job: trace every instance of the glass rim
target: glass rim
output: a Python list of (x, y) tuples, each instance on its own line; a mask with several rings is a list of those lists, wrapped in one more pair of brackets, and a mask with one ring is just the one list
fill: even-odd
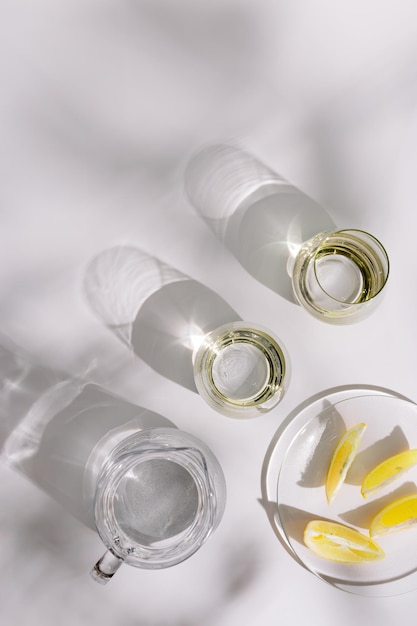
[[(289, 372), (289, 365), (288, 358), (281, 343), (273, 333), (260, 325), (245, 321), (235, 321), (220, 326), (206, 335), (194, 355), (194, 375), (197, 389), (202, 398), (213, 408), (224, 415), (235, 418), (249, 418), (259, 416), (275, 407), (283, 396), (285, 387), (284, 382), (288, 380)], [(226, 333), (230, 331), (246, 331), (256, 334), (267, 342), (267, 355), (263, 354), (268, 364), (269, 374), (268, 379), (260, 390), (255, 394), (245, 399), (239, 400), (233, 400), (229, 398), (218, 388), (213, 379), (213, 371), (214, 358), (209, 365), (209, 371), (205, 372), (210, 350), (217, 341)], [(274, 355), (280, 366), (280, 374), (275, 391), (271, 397), (264, 397), (274, 369), (273, 362)], [(259, 345), (253, 345), (256, 349), (263, 353)], [(275, 400), (272, 406), (268, 406), (270, 401)], [(237, 340), (236, 343), (249, 343)]]
[[(365, 305), (369, 302), (373, 301), (382, 291), (386, 286), (390, 272), (390, 260), (386, 249), (379, 239), (369, 232), (362, 229), (346, 228), (332, 231), (326, 231), (322, 233), (323, 237), (313, 255), (313, 262), (314, 274), (318, 284), (323, 293), (336, 303), (346, 305), (350, 307), (361, 306)], [(317, 260), (317, 255), (320, 248), (325, 241), (332, 236), (337, 235), (343, 235), (349, 233), (358, 233), (362, 235), (365, 235), (372, 240), (381, 251), (386, 263), (386, 270), (383, 283), (379, 289), (369, 298), (364, 302), (352, 302), (340, 299), (335, 297), (326, 290), (322, 285), (318, 277), (316, 268)]]

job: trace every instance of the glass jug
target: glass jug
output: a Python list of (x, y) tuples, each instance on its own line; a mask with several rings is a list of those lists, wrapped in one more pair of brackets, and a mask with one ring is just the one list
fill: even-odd
[(205, 444), (190, 434), (181, 431), (168, 419), (116, 396), (97, 385), (74, 379), (67, 379), (46, 368), (35, 366), (15, 351), (0, 346), (0, 370), (2, 385), (2, 401), (0, 407), (0, 456), (8, 465), (22, 473), (62, 505), (65, 509), (90, 528), (97, 531), (107, 550), (90, 572), (96, 581), (106, 584), (123, 562), (138, 567), (152, 569), (168, 567), (183, 561), (197, 551), (219, 524), (225, 507), (226, 493), (224, 475), (216, 458)]

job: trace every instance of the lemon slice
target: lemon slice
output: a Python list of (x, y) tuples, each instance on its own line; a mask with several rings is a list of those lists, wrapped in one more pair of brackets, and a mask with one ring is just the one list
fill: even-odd
[(369, 531), (371, 537), (378, 537), (388, 535), (411, 527), (417, 525), (417, 494), (402, 497), (385, 506), (372, 520)]
[(394, 481), (402, 474), (417, 463), (417, 449), (410, 449), (387, 459), (372, 469), (365, 477), (362, 482), (361, 491), (363, 497), (365, 498), (372, 493), (384, 487)]
[(323, 558), (334, 561), (345, 563), (359, 563), (378, 560), (385, 556), (384, 552), (380, 546), (373, 540), (354, 529), (335, 522), (331, 522), (319, 520), (312, 520), (307, 525), (304, 532), (304, 544), (317, 555)]
[(366, 423), (359, 423), (348, 430), (339, 441), (333, 453), (327, 473), (326, 480), (325, 490), (328, 503), (330, 505), (339, 491), (346, 477), (348, 471), (351, 466), (356, 455), (364, 432), (366, 427)]

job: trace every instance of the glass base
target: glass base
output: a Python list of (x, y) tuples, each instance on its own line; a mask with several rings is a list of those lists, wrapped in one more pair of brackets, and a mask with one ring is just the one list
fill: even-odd
[[(417, 418), (417, 405), (389, 391), (384, 392), (376, 389), (352, 388), (328, 394), (301, 408), (278, 433), (271, 444), (265, 477), (265, 499), (277, 503), (273, 526), (284, 546), (297, 562), (324, 581), (342, 590), (359, 595), (379, 597), (402, 594), (417, 588), (417, 557), (413, 549), (417, 528), (406, 530), (377, 540), (385, 552), (385, 559), (372, 563), (350, 564), (337, 563), (317, 556), (304, 545), (303, 535), (306, 524), (313, 519), (323, 519), (340, 523), (356, 529), (367, 536), (370, 520), (386, 502), (416, 491), (417, 468), (410, 470), (408, 474), (389, 486), (384, 491), (365, 501), (360, 493), (361, 480), (367, 471), (377, 463), (400, 450), (417, 447), (417, 437), (414, 425)], [(341, 489), (333, 503), (329, 506), (326, 501), (324, 484), (329, 460), (339, 438), (348, 428), (362, 421), (367, 425), (360, 449)]]
[(253, 417), (269, 411), (277, 405), (284, 393), (284, 386), (288, 381), (288, 368), (282, 347), (268, 332), (252, 326), (245, 322), (236, 322), (220, 327), (206, 336), (194, 355), (194, 373), (197, 389), (202, 397), (217, 411), (231, 417)]
[(358, 321), (369, 315), (378, 303), (389, 274), (389, 260), (386, 252), (381, 243), (371, 235), (363, 231), (352, 229), (319, 233), (300, 247), (292, 268), (292, 281), (294, 293), (298, 302), (313, 316), (325, 322), (336, 324), (345, 324)]

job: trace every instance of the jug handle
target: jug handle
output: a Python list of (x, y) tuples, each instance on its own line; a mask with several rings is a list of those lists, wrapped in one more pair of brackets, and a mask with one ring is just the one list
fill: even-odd
[(120, 567), (123, 563), (123, 559), (119, 557), (110, 550), (107, 550), (101, 558), (99, 559), (90, 572), (91, 577), (97, 582), (102, 585), (106, 584), (110, 580)]

